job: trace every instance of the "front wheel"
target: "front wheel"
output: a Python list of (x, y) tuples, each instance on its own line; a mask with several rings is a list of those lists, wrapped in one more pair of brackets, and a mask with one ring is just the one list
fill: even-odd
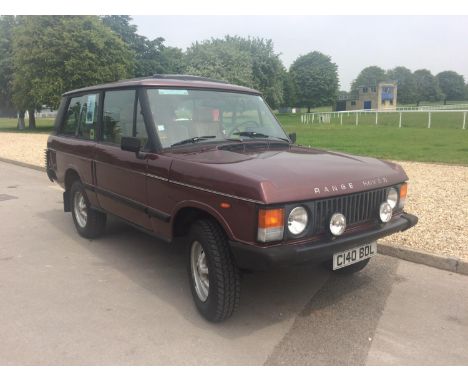
[(74, 224), (79, 234), (84, 237), (89, 239), (98, 237), (104, 233), (106, 221), (106, 214), (93, 209), (91, 207), (86, 195), (84, 187), (80, 181), (74, 181), (70, 190), (70, 203)]
[(188, 261), (188, 270), (191, 290), (196, 307), (203, 317), (212, 322), (220, 322), (230, 317), (234, 312), (239, 304), (240, 292), (240, 284), (239, 271), (233, 260), (225, 233), (217, 223), (209, 219), (197, 220), (192, 226), (189, 234)]

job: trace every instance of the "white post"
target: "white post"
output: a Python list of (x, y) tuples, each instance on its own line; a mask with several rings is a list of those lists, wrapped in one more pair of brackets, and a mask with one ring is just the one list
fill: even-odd
[(399, 116), (399, 128), (403, 127), (402, 126), (402, 114), (400, 111)]
[(463, 125), (462, 129), (465, 129), (466, 121), (466, 116), (467, 112), (465, 111), (463, 114)]
[(375, 117), (375, 125), (379, 124), (378, 123), (378, 113), (376, 110)]
[(428, 115), (428, 128), (432, 127), (431, 126), (431, 112), (429, 112)]
[(343, 123), (343, 115), (344, 114), (340, 113), (340, 125), (344, 124)]
[(356, 115), (356, 126), (358, 126), (359, 118), (358, 117), (359, 113), (355, 113)]

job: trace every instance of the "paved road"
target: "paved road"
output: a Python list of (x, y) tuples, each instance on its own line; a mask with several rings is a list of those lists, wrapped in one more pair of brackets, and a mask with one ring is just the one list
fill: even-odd
[(347, 364), (354, 365), (431, 364), (468, 365), (468, 277), (382, 256), (375, 258), (365, 270), (351, 278), (338, 277), (319, 268), (300, 267), (243, 276), (240, 309), (231, 320), (219, 325), (208, 324), (196, 313), (190, 296), (181, 244), (166, 245), (115, 220), (110, 221), (106, 236), (92, 242), (76, 235), (70, 214), (62, 213), (61, 189), (47, 180), (45, 173), (0, 162), (0, 364), (70, 365), (115, 364)]

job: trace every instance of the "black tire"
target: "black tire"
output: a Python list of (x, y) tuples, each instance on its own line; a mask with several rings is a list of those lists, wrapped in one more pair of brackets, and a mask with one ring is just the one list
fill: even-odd
[(327, 267), (331, 270), (336, 274), (343, 275), (351, 275), (355, 273), (360, 271), (366, 267), (370, 260), (369, 258), (356, 263), (333, 271), (333, 267), (332, 262), (333, 261), (327, 262)]
[[(77, 179), (72, 185), (70, 189), (70, 203), (71, 211), (74, 223), (77, 230), (80, 235), (85, 238), (92, 239), (102, 235), (104, 233), (106, 222), (106, 214), (96, 210), (91, 207), (84, 188), (81, 182)], [(84, 225), (79, 223), (78, 213), (75, 207), (75, 196), (79, 193), (82, 195), (86, 206), (86, 222)]]
[[(224, 231), (215, 221), (207, 219), (197, 221), (191, 226), (188, 243), (188, 270), (190, 286), (195, 304), (198, 310), (205, 319), (212, 322), (220, 322), (225, 320), (231, 316), (237, 308), (239, 304), (240, 294), (240, 282), (239, 271), (233, 260), (227, 238)], [(200, 244), (206, 257), (206, 264), (208, 271), (209, 288), (206, 300), (202, 300), (197, 293), (195, 278), (192, 268), (192, 248), (197, 241)]]

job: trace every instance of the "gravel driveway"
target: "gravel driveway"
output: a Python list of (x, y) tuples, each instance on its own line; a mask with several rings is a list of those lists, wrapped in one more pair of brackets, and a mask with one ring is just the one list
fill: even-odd
[[(418, 216), (420, 221), (417, 226), (404, 233), (396, 234), (381, 240), (384, 243), (424, 250), (440, 255), (461, 257), (468, 260), (468, 227), (465, 223), (468, 219), (468, 167), (448, 165), (411, 162), (398, 162), (404, 167), (410, 179), (409, 190), (406, 210)], [(0, 146), (0, 158), (5, 158), (40, 166), (44, 166), (44, 150), (46, 145), (48, 134), (1, 133)]]

